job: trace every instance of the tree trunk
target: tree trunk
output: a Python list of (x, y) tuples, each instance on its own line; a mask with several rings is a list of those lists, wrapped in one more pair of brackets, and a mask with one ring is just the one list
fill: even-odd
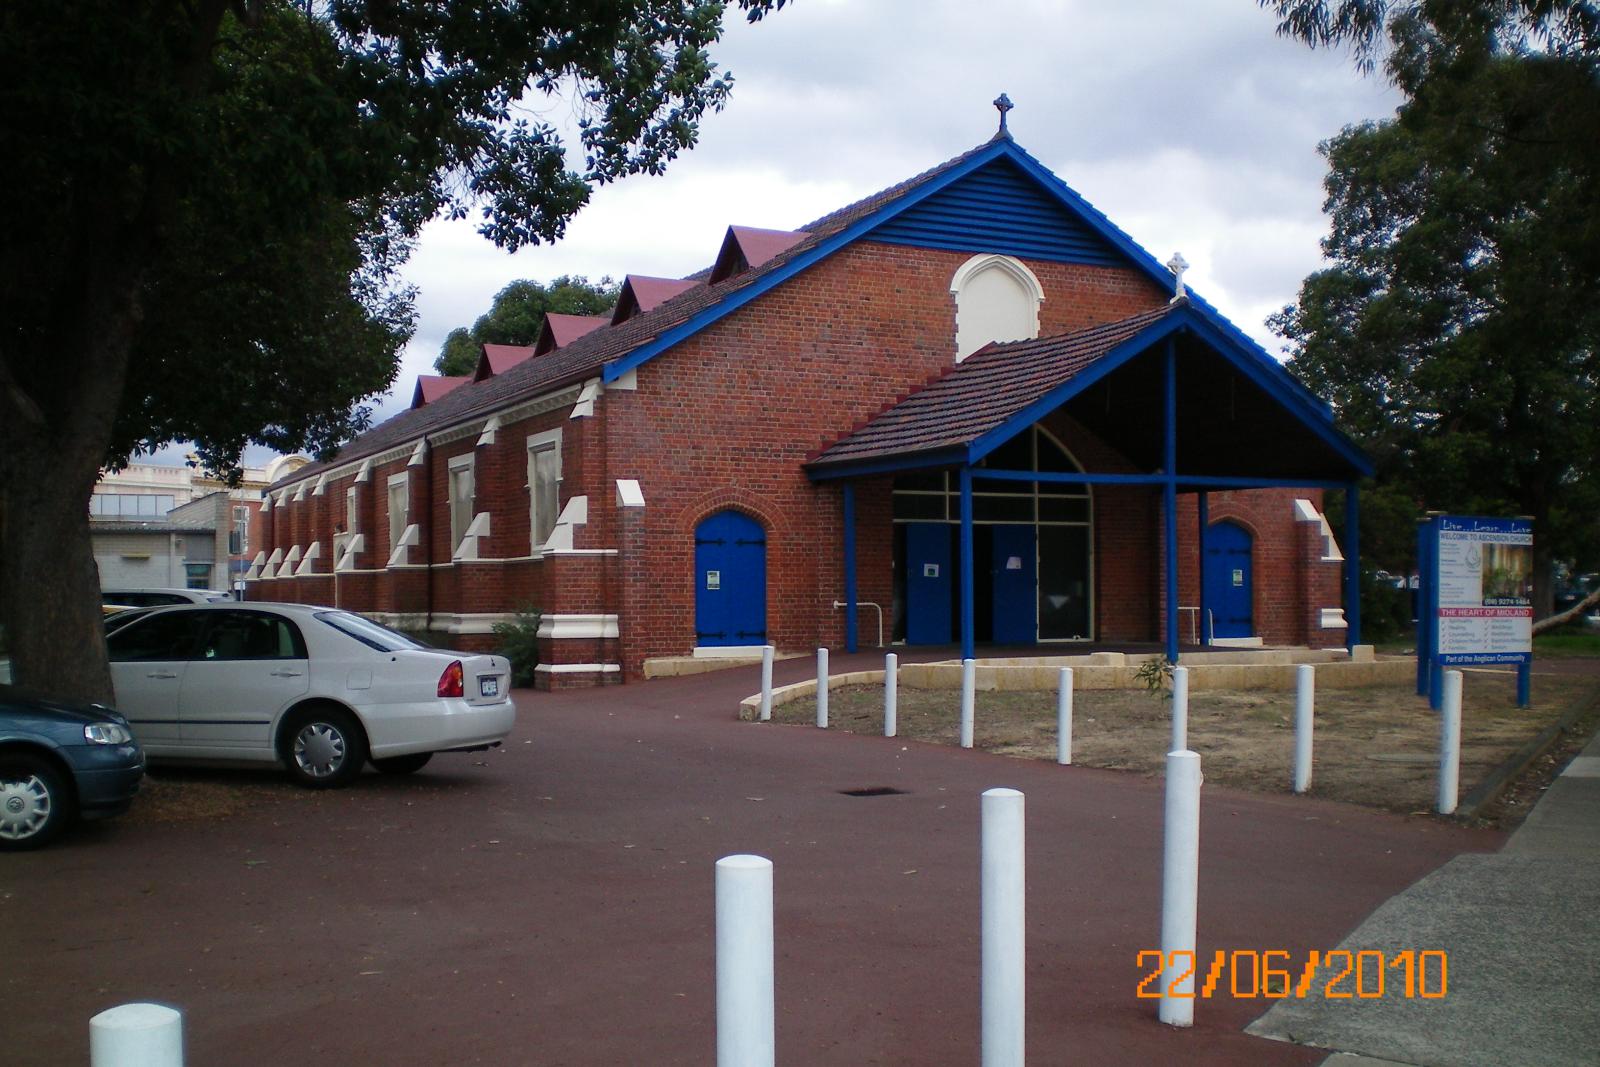
[[(14, 683), (65, 698), (112, 703), (113, 695), (104, 642), (97, 569), (93, 558), (86, 501), (80, 478), (64, 477), (58, 461), (11, 454), (3, 462), (9, 469), (0, 503), (5, 519), (0, 525), (0, 616), (6, 624)], [(31, 477), (16, 478), (18, 465), (31, 468)], [(92, 464), (90, 486), (99, 464)]]
[(82, 275), (87, 282), (57, 301), (66, 312), (61, 330), (37, 347), (21, 345), (0, 351), (0, 621), (6, 629), (14, 683), (62, 697), (110, 703), (114, 700), (104, 641), (98, 577), (90, 534), (88, 505), (111, 441), (124, 390), (135, 331), (141, 316), (139, 298), (144, 269), (139, 256), (148, 242), (90, 258)]

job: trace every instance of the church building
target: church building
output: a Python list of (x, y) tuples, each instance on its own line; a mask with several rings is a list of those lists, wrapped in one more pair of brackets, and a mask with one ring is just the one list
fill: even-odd
[[(540, 611), (538, 684), (559, 688), (638, 679), (650, 657), (874, 647), (896, 643), (1065, 653), (1093, 644), (1157, 643), (1175, 660), (1186, 646), (1257, 644), (1323, 647), (1355, 643), (1356, 484), (1372, 467), (1317, 399), (1267, 353), (1184, 285), (1182, 257), (1161, 264), (1014, 142), (1006, 128), (989, 142), (792, 232), (729, 225), (708, 269), (678, 280), (628, 275), (609, 317), (550, 316), (533, 346), (486, 346), (474, 376), (419, 381), (411, 408), (350, 441), (335, 457), (297, 469), (267, 490), (266, 542), (249, 573), (248, 599), (334, 604), (469, 650), (494, 647), (493, 625), (527, 608)], [(1325, 489), (1345, 494), (1347, 523), (1338, 542), (1321, 513)]]

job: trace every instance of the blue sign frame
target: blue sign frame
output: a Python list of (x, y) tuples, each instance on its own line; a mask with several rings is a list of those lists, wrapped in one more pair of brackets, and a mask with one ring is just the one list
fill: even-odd
[[(1527, 547), (1531, 556), (1532, 519), (1435, 514), (1418, 523), (1417, 564), (1421, 585), (1417, 615), (1417, 693), (1429, 695), (1430, 705), (1437, 710), (1442, 698), (1442, 676), (1445, 666), (1500, 664), (1517, 664), (1517, 706), (1527, 708), (1531, 699), (1531, 650), (1514, 651), (1486, 646), (1479, 650), (1442, 651), (1446, 643), (1441, 636), (1441, 620), (1449, 616), (1531, 616), (1531, 598), (1518, 590), (1480, 590), (1477, 603), (1469, 607), (1442, 604), (1444, 558), (1453, 554), (1442, 547), (1443, 542), (1505, 543), (1511, 550)], [(1483, 567), (1483, 557), (1473, 557), (1470, 546), (1467, 550), (1471, 566)]]

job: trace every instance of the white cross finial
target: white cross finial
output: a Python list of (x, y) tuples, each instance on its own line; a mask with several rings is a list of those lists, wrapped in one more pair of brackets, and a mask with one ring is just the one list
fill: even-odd
[(1183, 275), (1190, 265), (1179, 252), (1175, 252), (1172, 257), (1165, 265), (1174, 275), (1174, 295), (1172, 299), (1174, 302), (1186, 296), (1185, 286)]

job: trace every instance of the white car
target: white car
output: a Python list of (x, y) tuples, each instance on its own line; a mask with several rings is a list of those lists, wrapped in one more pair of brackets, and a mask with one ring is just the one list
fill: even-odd
[(123, 589), (104, 589), (101, 594), (102, 604), (110, 606), (135, 607), (151, 607), (192, 603), (236, 602), (229, 592), (216, 590), (171, 588), (127, 588)]
[(412, 773), (426, 764), (434, 752), (476, 750), (497, 746), (514, 726), (515, 709), (509, 695), (510, 668), (506, 658), (435, 650), (353, 613), (308, 605), (222, 603), (151, 609), (107, 636), (116, 703), (150, 759), (281, 762), (303, 785), (332, 788), (353, 780), (368, 759), (382, 773)]

